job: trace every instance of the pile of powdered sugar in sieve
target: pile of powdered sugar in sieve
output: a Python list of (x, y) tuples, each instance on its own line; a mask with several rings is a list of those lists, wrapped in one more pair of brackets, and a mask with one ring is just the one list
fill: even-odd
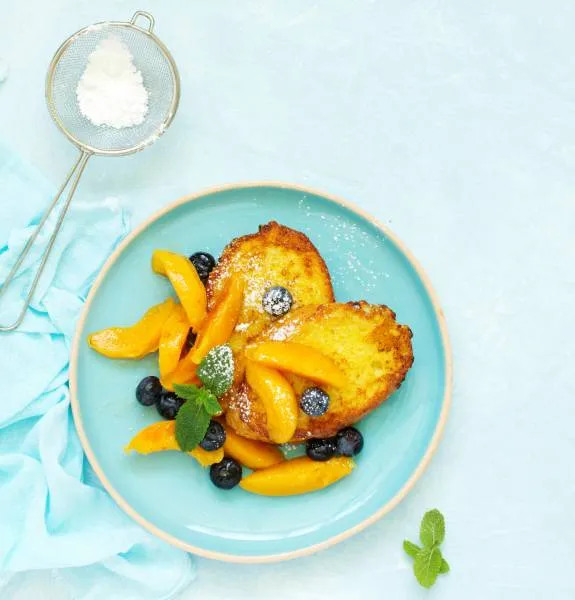
[(93, 124), (99, 126), (107, 126), (120, 129), (141, 124), (148, 111), (148, 93), (144, 85), (142, 75), (133, 62), (133, 56), (128, 47), (121, 40), (110, 37), (100, 42), (88, 58), (87, 64), (78, 84), (76, 92), (80, 112)]

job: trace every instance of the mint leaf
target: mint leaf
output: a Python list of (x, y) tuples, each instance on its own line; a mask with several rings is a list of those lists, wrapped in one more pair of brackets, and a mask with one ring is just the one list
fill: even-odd
[(188, 452), (194, 449), (203, 439), (206, 433), (211, 419), (203, 404), (192, 400), (188, 400), (181, 406), (176, 417), (176, 428), (175, 426), (176, 439), (182, 451)]
[(441, 544), (444, 540), (445, 534), (445, 523), (444, 518), (440, 511), (435, 509), (425, 513), (421, 523), (420, 532), (420, 538), (423, 545), (428, 548)]
[(435, 546), (431, 548), (426, 547), (419, 551), (416, 555), (413, 568), (416, 579), (422, 586), (428, 589), (434, 584), (440, 571), (443, 559), (439, 547)]
[(414, 558), (414, 563), (413, 567), (415, 576), (420, 584), (427, 589), (433, 586), (439, 574), (445, 574), (450, 571), (450, 567), (447, 561), (443, 557), (439, 547), (444, 540), (445, 536), (445, 519), (439, 510), (435, 509), (425, 513), (420, 526), (420, 537), (423, 547), (420, 547), (416, 544), (408, 540), (404, 540), (403, 545), (403, 549), (410, 557)]
[(193, 385), (186, 385), (174, 384), (174, 389), (177, 395), (186, 401), (179, 410), (176, 419), (176, 439), (182, 451), (189, 451), (195, 448), (203, 439), (206, 433), (212, 416), (222, 414), (222, 409), (215, 395), (209, 390)]
[(222, 413), (222, 408), (217, 400), (216, 396), (209, 390), (204, 388), (200, 388), (193, 384), (188, 385), (174, 384), (174, 390), (180, 398), (202, 405), (210, 415), (218, 415)]
[(199, 399), (210, 416), (220, 415), (223, 411), (216, 397), (213, 393), (206, 389), (202, 389), (200, 394)]
[(415, 558), (417, 554), (421, 549), (419, 546), (407, 540), (406, 539), (403, 543), (403, 548), (406, 553), (411, 557), (415, 559)]
[(231, 349), (228, 345), (221, 345), (211, 349), (198, 367), (196, 374), (205, 386), (218, 398), (224, 395), (230, 388), (233, 382), (234, 372), (234, 361)]
[(196, 402), (199, 394), (201, 390), (197, 385), (193, 384), (174, 384), (174, 390), (177, 395), (184, 400), (188, 400)]

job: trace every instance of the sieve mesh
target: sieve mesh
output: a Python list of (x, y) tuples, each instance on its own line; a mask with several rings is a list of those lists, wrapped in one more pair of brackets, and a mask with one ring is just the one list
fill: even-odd
[[(46, 93), (48, 105), (53, 118), (66, 135), (83, 150), (98, 154), (128, 154), (141, 149), (154, 141), (170, 123), (176, 110), (179, 96), (179, 81), (175, 66), (168, 51), (155, 36), (129, 23), (117, 23), (109, 22), (85, 28), (67, 40), (56, 54), (48, 74)], [(82, 115), (77, 102), (76, 91), (80, 79), (86, 67), (89, 56), (100, 42), (110, 37), (116, 38), (125, 44), (133, 55), (134, 64), (141, 73), (144, 85), (148, 93), (148, 111), (143, 122), (139, 125), (120, 129), (95, 125)]]
[[(129, 23), (108, 22), (90, 26), (71, 36), (57, 51), (50, 65), (46, 82), (46, 97), (49, 110), (55, 122), (67, 137), (80, 148), (81, 153), (56, 195), (39, 221), (0, 287), (0, 298), (7, 292), (36, 241), (44, 226), (57, 207), (64, 192), (69, 186), (69, 191), (56, 219), (52, 233), (43, 252), (19, 313), (13, 322), (5, 325), (0, 324), (0, 332), (15, 331), (23, 321), (38, 284), (88, 160), (92, 154), (113, 155), (125, 155), (142, 149), (156, 140), (170, 124), (178, 107), (180, 90), (178, 73), (174, 62), (168, 50), (152, 32), (155, 21), (151, 14), (137, 10)], [(102, 41), (111, 37), (115, 38), (126, 45), (132, 53), (135, 66), (141, 72), (144, 85), (148, 93), (148, 111), (141, 125), (120, 129), (94, 125), (80, 113), (76, 95), (77, 86), (86, 67), (89, 56)], [(144, 30), (135, 24), (140, 17), (148, 22), (148, 29)]]

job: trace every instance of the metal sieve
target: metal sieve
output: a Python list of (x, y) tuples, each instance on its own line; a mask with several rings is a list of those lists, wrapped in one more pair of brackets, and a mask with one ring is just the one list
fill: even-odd
[[(16, 329), (23, 320), (88, 160), (93, 155), (121, 156), (136, 152), (153, 143), (170, 125), (174, 117), (179, 103), (180, 85), (179, 75), (173, 59), (167, 48), (153, 33), (155, 21), (149, 13), (137, 11), (129, 22), (104, 22), (89, 26), (75, 33), (60, 46), (50, 64), (46, 81), (46, 100), (51, 116), (59, 128), (80, 150), (80, 155), (19, 256), (0, 289), (0, 299), (7, 290), (46, 222), (69, 185), (69, 191), (58, 216), (51, 236), (42, 255), (20, 313), (11, 325), (0, 325), (0, 331), (10, 331)], [(81, 114), (76, 97), (76, 88), (87, 64), (89, 56), (102, 41), (111, 37), (116, 38), (125, 44), (132, 54), (135, 66), (141, 72), (148, 95), (148, 111), (143, 122), (139, 125), (120, 129), (94, 125)], [(139, 19), (147, 20), (147, 28), (136, 25)]]

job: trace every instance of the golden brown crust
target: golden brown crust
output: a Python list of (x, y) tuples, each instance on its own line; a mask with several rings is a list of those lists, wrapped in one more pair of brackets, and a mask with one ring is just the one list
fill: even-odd
[[(269, 339), (288, 339), (314, 347), (334, 360), (348, 377), (346, 386), (341, 391), (325, 386), (330, 396), (330, 410), (320, 418), (311, 418), (300, 411), (294, 442), (311, 437), (325, 437), (333, 435), (342, 428), (356, 422), (379, 405), (400, 386), (413, 361), (410, 329), (395, 322), (395, 314), (386, 306), (370, 305), (365, 302), (335, 303), (330, 276), (322, 257), (306, 235), (272, 221), (260, 227), (258, 232), (234, 239), (224, 250), (218, 264), (211, 274), (207, 285), (208, 305), (210, 310), (232, 273), (244, 273), (245, 287), (244, 301), (236, 329), (229, 342), (234, 353), (236, 364), (234, 385), (222, 400), (228, 424), (239, 434), (249, 438), (269, 441), (266, 416), (262, 403), (244, 380), (244, 347), (251, 341)], [(264, 291), (274, 285), (281, 285), (289, 289), (295, 300), (290, 314), (278, 320), (264, 313), (261, 302)], [(300, 377), (286, 374), (298, 395), (313, 383)]]
[[(325, 291), (325, 302), (333, 302), (335, 299), (328, 269), (323, 259), (317, 249), (307, 236), (301, 232), (272, 221), (259, 227), (257, 233), (249, 234), (234, 239), (225, 247), (217, 264), (210, 275), (206, 288), (208, 300), (208, 309), (212, 308), (219, 292), (225, 287), (225, 283), (232, 272), (236, 272), (243, 267), (251, 269), (252, 275), (265, 260), (265, 255), (272, 247), (301, 255), (301, 260), (304, 266), (303, 274)], [(280, 265), (279, 274), (278, 279), (301, 277), (302, 273), (289, 273), (289, 265)], [(308, 303), (301, 299), (300, 306)], [(283, 285), (279, 282), (272, 285)], [(286, 287), (289, 282), (284, 282)]]
[(264, 312), (262, 306), (262, 298), (266, 289), (272, 286), (279, 285), (287, 288), (292, 293), (294, 310), (309, 303), (318, 303), (333, 302), (334, 296), (330, 276), (326, 264), (314, 245), (305, 234), (272, 221), (259, 227), (259, 232), (234, 239), (224, 250), (217, 265), (210, 275), (207, 285), (208, 309), (211, 310), (219, 293), (223, 290), (232, 273), (244, 274), (245, 289), (243, 304), (235, 330), (229, 342), (236, 358), (235, 382), (238, 386), (243, 378), (243, 349), (248, 341), (257, 335), (275, 319)]
[[(292, 441), (300, 441), (312, 437), (329, 437), (342, 428), (353, 424), (380, 405), (400, 386), (413, 362), (411, 339), (413, 334), (409, 328), (396, 322), (394, 313), (387, 306), (369, 304), (363, 301), (306, 306), (292, 311), (285, 317), (271, 324), (255, 340), (291, 340), (314, 347), (331, 358), (349, 378), (342, 390), (324, 386), (330, 397), (330, 407), (326, 414), (317, 418), (311, 418), (300, 411), (297, 430)], [(242, 379), (230, 392), (227, 398), (226, 422), (240, 434), (250, 438), (269, 441), (263, 404)], [(310, 381), (288, 373), (288, 377), (299, 397), (305, 388), (315, 384)]]

